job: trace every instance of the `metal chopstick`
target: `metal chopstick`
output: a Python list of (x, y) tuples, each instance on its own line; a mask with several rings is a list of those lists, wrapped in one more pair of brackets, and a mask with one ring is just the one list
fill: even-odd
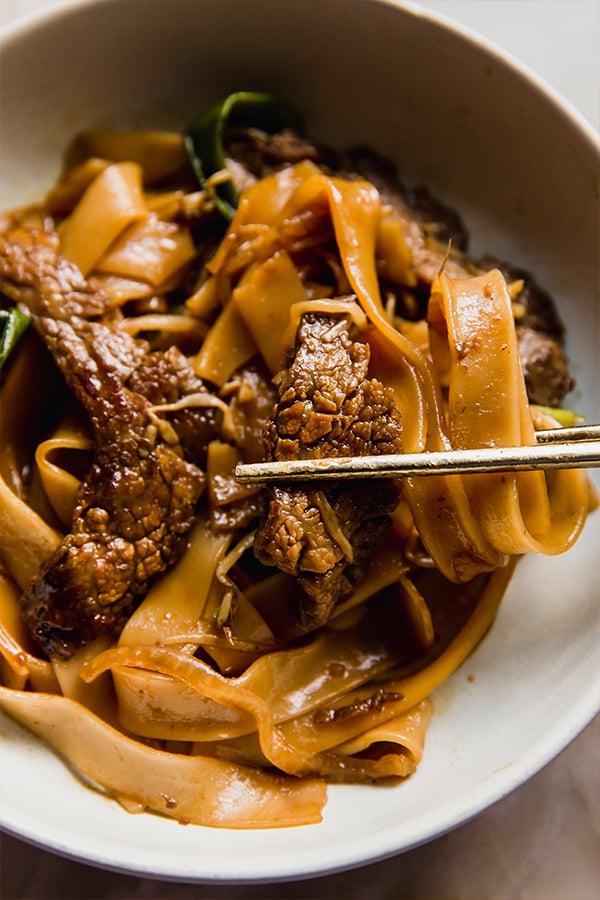
[(237, 480), (243, 483), (262, 482), (397, 477), (449, 474), (473, 474), (489, 472), (503, 472), (538, 469), (558, 469), (600, 467), (600, 425), (584, 425), (536, 432), (537, 444), (529, 446), (488, 448), (370, 456), (309, 459), (243, 464), (238, 465), (235, 472)]

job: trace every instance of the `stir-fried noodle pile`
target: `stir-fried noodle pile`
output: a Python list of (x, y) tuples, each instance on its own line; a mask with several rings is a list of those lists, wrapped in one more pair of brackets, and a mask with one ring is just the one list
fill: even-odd
[[(73, 141), (61, 178), (41, 205), (4, 214), (0, 236), (0, 283), (5, 330), (0, 467), (0, 707), (50, 744), (80, 772), (131, 810), (150, 809), (189, 823), (226, 827), (274, 827), (318, 822), (329, 782), (365, 782), (409, 776), (421, 760), (433, 692), (468, 656), (491, 625), (519, 554), (564, 552), (577, 539), (594, 499), (582, 471), (412, 478), (397, 482), (257, 486), (238, 484), (233, 473), (238, 462), (532, 444), (537, 428), (556, 427), (562, 397), (570, 386), (556, 329), (527, 327), (536, 290), (501, 264), (481, 264), (467, 256), (457, 220), (423, 194), (408, 195), (374, 156), (363, 151), (340, 155), (315, 147), (291, 131), (230, 127), (221, 164), (202, 165), (202, 126), (186, 136), (153, 132), (92, 132)], [(552, 344), (551, 371), (530, 380), (523, 348), (539, 332)], [(560, 371), (563, 384), (558, 397), (543, 395)]]

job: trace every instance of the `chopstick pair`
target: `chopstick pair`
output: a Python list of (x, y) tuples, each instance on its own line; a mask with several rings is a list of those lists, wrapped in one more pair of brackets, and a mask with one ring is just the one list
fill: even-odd
[(240, 483), (313, 480), (354, 479), (420, 476), (447, 474), (470, 474), (541, 469), (587, 468), (600, 466), (600, 425), (593, 424), (536, 432), (537, 444), (529, 446), (490, 448), (371, 456), (308, 459), (241, 464), (236, 467), (236, 478)]

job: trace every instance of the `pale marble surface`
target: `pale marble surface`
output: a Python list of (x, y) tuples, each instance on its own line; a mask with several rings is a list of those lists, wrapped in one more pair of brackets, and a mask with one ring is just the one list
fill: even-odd
[[(350, 872), (281, 885), (227, 886), (217, 887), (166, 883), (100, 871), (53, 855), (5, 835), (0, 838), (0, 897), (4, 900), (90, 898), (195, 898), (199, 900), (344, 897), (348, 900), (434, 900), (600, 900), (600, 719), (596, 719), (560, 756), (523, 787), (456, 831), (399, 857)], [(600, 43), (600, 4), (595, 0), (422, 0), (421, 5), (459, 21), (518, 58), (563, 95), (597, 130), (600, 118), (600, 73), (597, 62)], [(52, 4), (55, 0), (1, 0), (0, 26)]]

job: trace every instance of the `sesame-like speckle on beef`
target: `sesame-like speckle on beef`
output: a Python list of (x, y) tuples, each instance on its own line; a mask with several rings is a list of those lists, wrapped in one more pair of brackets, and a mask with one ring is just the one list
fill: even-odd
[[(265, 433), (266, 458), (277, 460), (335, 457), (401, 452), (401, 422), (390, 390), (368, 375), (369, 345), (351, 337), (352, 321), (345, 315), (310, 313), (302, 317), (290, 365), (275, 379), (279, 395)], [(388, 515), (399, 501), (396, 484), (385, 481), (373, 481), (288, 488), (276, 487), (270, 491), (268, 515), (255, 536), (255, 552), (260, 561), (297, 576), (302, 596), (299, 617), (306, 631), (325, 623), (337, 603), (349, 594), (362, 573), (374, 546), (388, 529)]]

